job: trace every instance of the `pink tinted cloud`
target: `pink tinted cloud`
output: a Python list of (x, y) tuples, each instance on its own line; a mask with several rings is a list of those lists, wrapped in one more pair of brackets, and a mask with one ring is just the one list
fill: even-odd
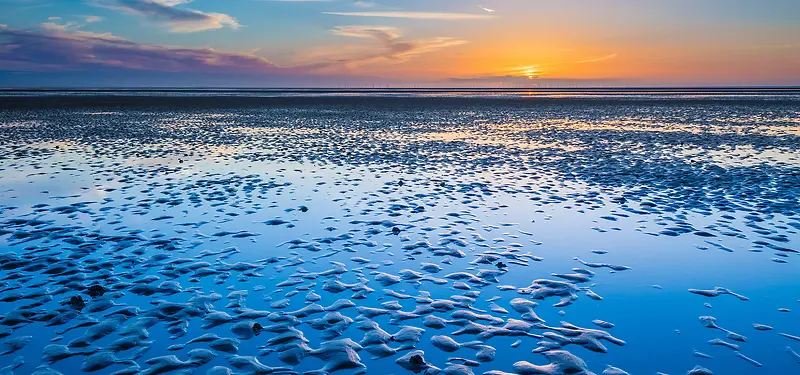
[(173, 72), (246, 73), (301, 73), (310, 69), (304, 68), (281, 68), (264, 58), (249, 54), (219, 51), (209, 48), (187, 48), (142, 44), (105, 33), (97, 33), (82, 31), (69, 24), (44, 23), (38, 29), (16, 29), (0, 24), (0, 69), (36, 71), (51, 70), (78, 70), (96, 67), (112, 67), (129, 69)]

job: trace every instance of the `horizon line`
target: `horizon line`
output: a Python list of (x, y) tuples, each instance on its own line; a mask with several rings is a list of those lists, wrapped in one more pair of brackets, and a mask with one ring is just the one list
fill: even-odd
[(357, 92), (388, 93), (441, 92), (527, 92), (531, 91), (548, 92), (635, 92), (639, 91), (660, 92), (666, 93), (687, 91), (698, 92), (702, 91), (715, 92), (767, 92), (771, 91), (786, 92), (800, 92), (800, 86), (596, 86), (574, 87), (408, 87), (371, 87), (367, 86), (341, 87), (257, 87), (173, 86), (146, 86), (74, 87), (0, 87), (0, 93), (25, 92), (249, 92), (256, 93), (260, 92), (275, 93), (340, 93)]

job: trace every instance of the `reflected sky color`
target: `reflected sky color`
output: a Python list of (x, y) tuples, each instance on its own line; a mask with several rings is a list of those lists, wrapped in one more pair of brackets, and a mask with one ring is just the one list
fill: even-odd
[[(546, 348), (564, 350), (586, 362), (584, 374), (686, 374), (697, 365), (719, 374), (778, 375), (800, 368), (794, 356), (800, 331), (798, 308), (800, 159), (797, 124), (799, 95), (788, 93), (670, 94), (503, 94), (297, 95), (265, 92), (210, 97), (201, 93), (125, 94), (118, 91), (113, 95), (53, 93), (3, 96), (0, 129), (0, 249), (0, 349), (0, 366), (20, 374), (129, 373), (143, 375), (158, 373), (157, 359), (169, 354), (182, 361), (206, 350), (210, 360), (170, 374), (259, 374), (236, 366), (238, 356), (252, 356), (265, 366), (292, 368), (282, 373), (311, 375), (414, 374), (396, 362), (413, 348), (424, 351), (426, 363), (451, 370), (429, 374), (531, 374), (517, 369), (518, 360), (547, 366)], [(378, 357), (363, 325), (370, 320), (394, 336), (406, 325), (426, 330), (412, 346)], [(518, 297), (539, 303), (534, 312), (545, 322), (524, 334), (484, 337), (475, 332), (455, 333), (475, 322), (488, 331), (527, 317), (513, 306)], [(364, 344), (355, 357), (365, 368), (313, 372), (331, 361), (311, 353), (335, 340), (350, 339)], [(603, 341), (605, 350), (560, 336), (562, 323), (602, 331), (624, 341), (623, 345)], [(334, 308), (302, 316), (296, 312), (313, 305), (334, 306), (339, 299), (352, 299), (352, 306), (337, 311), (353, 320), (334, 336), (318, 318), (335, 318)], [(575, 294), (536, 296), (527, 288), (541, 280), (570, 281)], [(280, 344), (285, 329), (300, 334), (309, 349), (295, 364), (288, 353), (299, 337)], [(236, 348), (221, 348), (208, 341), (181, 345), (206, 333), (236, 339)], [(235, 325), (253, 321), (269, 328), (256, 337), (242, 337)], [(437, 335), (451, 336), (465, 347), (448, 353), (434, 343)], [(93, 340), (84, 354), (81, 339), (109, 321), (115, 325)], [(96, 353), (112, 353), (119, 360), (90, 372)], [(177, 312), (200, 296), (218, 296), (185, 316)], [(712, 290), (719, 285), (741, 295), (702, 296), (689, 289)], [(475, 340), (496, 350), (489, 359), (465, 344)], [(74, 357), (50, 358), (53, 345), (67, 345)], [(702, 326), (703, 316), (713, 316), (727, 332)], [(107, 295), (90, 297), (86, 289), (94, 284), (109, 288)], [(89, 304), (77, 313), (70, 298), (82, 294)], [(468, 301), (457, 309), (435, 308), (450, 301)], [(430, 316), (448, 320), (442, 327), (425, 325)], [(452, 366), (468, 359), (474, 365), (468, 372)], [(466, 310), (487, 315), (473, 319), (461, 318)], [(721, 338), (740, 349), (711, 344)], [(388, 348), (400, 347), (399, 340), (386, 338)], [(337, 281), (357, 290), (331, 288)], [(228, 323), (205, 325), (227, 315)], [(773, 330), (758, 330), (754, 324), (769, 325)], [(61, 323), (50, 315), (72, 317)], [(139, 338), (131, 348), (118, 345)]]
[(398, 0), (394, 1), (310, 0), (0, 0), (0, 87), (121, 87), (140, 86), (315, 87), (370, 86), (487, 87), (665, 86), (800, 86), (800, 2), (789, 0), (626, 1), (622, 0)]

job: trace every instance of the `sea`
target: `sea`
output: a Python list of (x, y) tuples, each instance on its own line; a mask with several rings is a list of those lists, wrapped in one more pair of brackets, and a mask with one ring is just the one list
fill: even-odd
[(762, 89), (433, 90), (278, 89), (270, 90), (0, 90), (0, 374), (380, 374), (471, 375), (800, 374), (800, 90)]

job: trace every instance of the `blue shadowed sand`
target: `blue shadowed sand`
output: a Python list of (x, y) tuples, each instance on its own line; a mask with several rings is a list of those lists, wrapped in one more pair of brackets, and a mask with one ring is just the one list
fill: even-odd
[(457, 93), (153, 93), (16, 93), (3, 97), (0, 112), (0, 368), (16, 374), (358, 374), (757, 374), (800, 373), (800, 258), (800, 247), (800, 96), (793, 93), (575, 93), (571, 94)]

